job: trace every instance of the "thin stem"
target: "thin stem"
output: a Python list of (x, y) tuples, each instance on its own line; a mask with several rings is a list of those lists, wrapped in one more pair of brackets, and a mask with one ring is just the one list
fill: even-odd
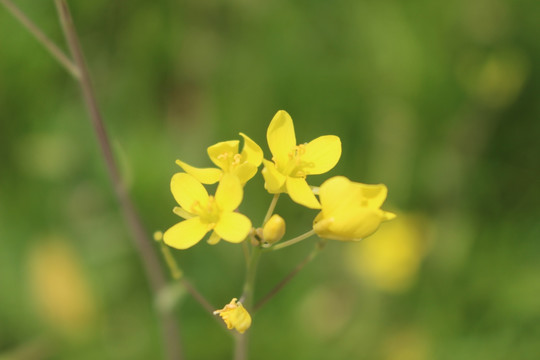
[(253, 301), (254, 287), (258, 263), (262, 252), (262, 248), (256, 246), (252, 249), (250, 260), (247, 267), (246, 277), (241, 298), (241, 301), (244, 307), (249, 311), (251, 310), (252, 302)]
[(269, 207), (262, 224), (264, 226), (265, 223), (269, 220), (273, 213), (275, 209), (277, 202), (279, 198), (280, 194), (279, 193), (274, 195), (271, 202)]
[(42, 30), (33, 22), (14, 4), (9, 0), (0, 0), (0, 1), (13, 16), (20, 22), (22, 26), (26, 28), (46, 50), (77, 80), (80, 78), (81, 74), (78, 68), (68, 56), (48, 37), (44, 34)]
[[(123, 215), (131, 230), (133, 239), (143, 264), (146, 275), (154, 294), (158, 294), (161, 289), (166, 285), (166, 278), (160, 264), (156, 251), (148, 237), (138, 213), (134, 206), (120, 175), (117, 165), (113, 156), (110, 143), (91, 83), (88, 69), (86, 65), (81, 47), (66, 0), (55, 0), (56, 5), (64, 33), (72, 56), (80, 72), (79, 82), (82, 92), (107, 168), (115, 193), (119, 201)], [(177, 322), (172, 314), (160, 312), (162, 330), (166, 355), (168, 359), (183, 359), (179, 340), (180, 334)]]
[(170, 253), (170, 248), (162, 242), (160, 242), (160, 247), (163, 257), (173, 279), (178, 280), (182, 277), (183, 273), (179, 266), (177, 264), (171, 252)]
[(247, 360), (248, 353), (247, 340), (247, 336), (244, 332), (244, 334), (238, 334), (235, 334), (235, 341), (234, 356), (234, 360)]
[(179, 280), (186, 289), (195, 300), (207, 311), (211, 314), (213, 315), (213, 313), (216, 308), (209, 303), (206, 299), (186, 278), (183, 277), (179, 279)]
[(250, 255), (248, 241), (250, 241), (250, 237), (242, 242), (242, 247), (245, 261), (247, 266), (249, 262), (249, 257)]
[(183, 277), (183, 273), (181, 269), (178, 265), (168, 246), (164, 243), (162, 238), (163, 234), (160, 232), (156, 232), (154, 235), (154, 239), (159, 242), (162, 254), (165, 261), (169, 269), (171, 275), (173, 279), (179, 281), (183, 285), (186, 290), (205, 310), (213, 315), (215, 307), (210, 304), (207, 300), (187, 279)]
[(286, 241), (278, 244), (267, 250), (272, 251), (276, 251), (287, 247), (293, 245), (310, 237), (314, 235), (315, 235), (315, 231), (313, 229), (309, 231), (292, 239)]
[[(240, 301), (246, 309), (250, 312), (252, 308), (255, 281), (258, 263), (262, 252), (262, 249), (258, 246), (254, 246), (251, 252), (250, 259), (247, 266), (246, 273), (246, 278), (244, 283), (243, 292)], [(237, 334), (235, 337), (234, 360), (246, 360), (248, 355), (248, 337), (249, 332), (242, 334)]]
[(310, 262), (317, 256), (319, 252), (323, 249), (326, 242), (325, 240), (322, 240), (317, 243), (315, 247), (306, 258), (305, 258), (279, 283), (266, 295), (258, 302), (256, 304), (253, 309), (253, 313), (257, 311), (281, 290), (287, 284)]

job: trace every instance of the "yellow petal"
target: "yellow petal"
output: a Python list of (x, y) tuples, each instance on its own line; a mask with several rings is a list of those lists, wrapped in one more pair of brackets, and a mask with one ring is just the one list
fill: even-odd
[(222, 309), (214, 311), (213, 314), (218, 315), (223, 319), (228, 329), (235, 329), (242, 334), (251, 326), (252, 320), (250, 315), (241, 303), (237, 302), (237, 298), (233, 298), (231, 302)]
[(367, 204), (368, 207), (379, 208), (383, 204), (386, 199), (388, 190), (384, 184), (378, 184), (374, 185), (357, 183), (359, 184), (356, 184), (360, 187), (362, 195)]
[(301, 156), (302, 161), (307, 163), (303, 169), (307, 174), (322, 174), (332, 169), (336, 165), (340, 158), (341, 154), (341, 142), (338, 136), (331, 135), (322, 136), (315, 139), (308, 143), (305, 148), (305, 154)]
[(242, 200), (243, 196), (243, 190), (239, 180), (235, 175), (226, 173), (222, 178), (217, 188), (215, 198), (218, 205), (221, 210), (226, 211), (234, 211), (240, 204)]
[(221, 142), (211, 146), (206, 150), (212, 162), (222, 169), (228, 170), (231, 159), (235, 154), (238, 154), (239, 140), (233, 140)]
[(221, 239), (219, 235), (218, 235), (214, 230), (207, 241), (208, 244), (213, 245), (217, 244)]
[(334, 220), (333, 218), (325, 218), (323, 212), (321, 211), (316, 217), (313, 222), (313, 228), (319, 237), (324, 238), (332, 238), (327, 235), (331, 232), (330, 231), (329, 229)]
[(194, 177), (200, 182), (204, 184), (213, 184), (217, 182), (221, 178), (222, 172), (221, 170), (214, 168), (198, 168), (191, 166), (184, 162), (177, 160), (176, 163), (178, 165), (187, 173)]
[(284, 167), (287, 163), (289, 159), (289, 153), (296, 147), (296, 140), (293, 122), (290, 116), (286, 111), (279, 110), (273, 118), (267, 130), (267, 141), (275, 162), (278, 168)]
[(189, 212), (197, 202), (202, 204), (207, 202), (208, 198), (208, 194), (204, 186), (191, 175), (184, 173), (176, 173), (171, 180), (171, 191), (175, 199), (181, 207)]
[(237, 167), (236, 168), (232, 173), (239, 179), (241, 184), (243, 185), (252, 178), (254, 177), (257, 172), (258, 167), (248, 162), (244, 162)]
[(251, 139), (246, 135), (242, 133), (239, 134), (244, 138), (244, 144), (241, 155), (242, 155), (242, 160), (247, 162), (257, 167), (261, 164), (263, 157), (263, 152), (259, 145), (257, 144)]
[(286, 181), (286, 188), (289, 195), (293, 201), (309, 208), (315, 209), (319, 209), (321, 208), (320, 204), (313, 193), (310, 187), (307, 183), (305, 179), (299, 178), (288, 177)]
[(314, 229), (321, 238), (325, 238), (344, 241), (351, 241), (363, 239), (376, 231), (382, 221), (393, 219), (394, 214), (383, 211), (379, 207), (386, 198), (387, 190), (385, 185), (369, 185), (352, 182), (343, 176), (337, 176), (325, 181), (320, 188), (320, 198), (322, 206), (322, 211), (314, 221)]
[(266, 190), (270, 193), (279, 193), (284, 192), (283, 186), (284, 186), (286, 180), (286, 176), (285, 176), (278, 171), (273, 163), (267, 160), (263, 159), (264, 168), (262, 171), (263, 176), (265, 180), (265, 184), (264, 186)]
[(383, 219), (381, 210), (364, 207), (359, 207), (357, 206), (353, 208), (342, 208), (332, 217), (336, 220), (329, 227), (332, 232), (338, 235), (333, 239), (342, 240), (355, 240), (357, 241), (365, 238), (372, 234), (376, 231)]
[(319, 190), (320, 195), (320, 200), (323, 205), (322, 212), (325, 214), (332, 214), (336, 208), (343, 206), (348, 206), (343, 203), (346, 202), (350, 202), (352, 207), (357, 198), (351, 192), (351, 181), (342, 176), (335, 176), (325, 181), (321, 186)]
[(248, 235), (251, 228), (251, 221), (244, 215), (239, 213), (233, 212), (225, 212), (222, 213), (218, 222), (214, 230), (220, 237), (229, 242), (236, 243), (242, 242)]
[(163, 236), (163, 241), (170, 246), (179, 249), (186, 249), (194, 245), (200, 241), (208, 231), (208, 227), (207, 224), (201, 222), (200, 217), (195, 217), (191, 219), (183, 221), (173, 226), (166, 231)]

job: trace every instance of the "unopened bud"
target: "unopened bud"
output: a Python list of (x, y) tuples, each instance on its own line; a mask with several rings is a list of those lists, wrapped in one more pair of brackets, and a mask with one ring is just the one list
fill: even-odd
[(285, 233), (285, 223), (284, 219), (280, 216), (275, 213), (264, 225), (262, 233), (264, 242), (271, 245), (281, 240)]

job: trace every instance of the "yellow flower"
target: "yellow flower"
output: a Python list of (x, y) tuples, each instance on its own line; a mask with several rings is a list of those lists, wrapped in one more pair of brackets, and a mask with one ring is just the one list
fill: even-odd
[(306, 180), (306, 175), (322, 174), (332, 169), (337, 163), (341, 155), (341, 143), (339, 137), (331, 135), (319, 137), (306, 144), (297, 145), (293, 122), (290, 116), (286, 111), (281, 110), (276, 113), (267, 130), (267, 139), (269, 147), (273, 156), (272, 161), (263, 160), (264, 166), (262, 173), (265, 180), (265, 188), (272, 194), (287, 192), (292, 200), (307, 207), (317, 209), (321, 207)]
[(209, 231), (214, 230), (208, 242), (215, 245), (221, 238), (227, 241), (234, 243), (242, 242), (247, 236), (251, 228), (251, 221), (244, 215), (234, 211), (240, 205), (243, 195), (243, 190), (236, 176), (229, 174), (223, 176), (217, 188), (215, 196), (209, 196), (204, 186), (191, 175), (184, 173), (177, 173), (171, 179), (171, 192), (180, 206), (173, 209), (176, 214), (186, 219), (168, 229), (163, 235), (163, 240), (167, 245), (179, 249), (186, 249), (198, 243)]
[(351, 241), (360, 240), (370, 235), (376, 231), (382, 221), (391, 220), (396, 216), (392, 213), (383, 211), (380, 207), (387, 197), (387, 189), (385, 185), (369, 185), (352, 182), (345, 177), (337, 176), (326, 180), (320, 188), (321, 211), (314, 220), (313, 227), (318, 236), (322, 238), (344, 241)]
[(200, 182), (204, 184), (212, 184), (217, 182), (222, 178), (223, 174), (230, 173), (238, 177), (242, 186), (256, 174), (258, 166), (261, 164), (263, 157), (262, 149), (252, 140), (241, 132), (240, 134), (244, 139), (244, 145), (241, 153), (239, 153), (239, 140), (234, 140), (221, 142), (211, 146), (206, 150), (211, 160), (219, 168), (198, 168), (191, 166), (184, 162), (177, 160), (176, 162), (184, 171), (193, 176)]
[(251, 325), (252, 320), (250, 315), (248, 311), (244, 308), (242, 304), (238, 302), (236, 298), (233, 298), (230, 303), (226, 305), (223, 309), (214, 311), (214, 316), (219, 314), (226, 324), (228, 329), (236, 329), (239, 333), (243, 334)]

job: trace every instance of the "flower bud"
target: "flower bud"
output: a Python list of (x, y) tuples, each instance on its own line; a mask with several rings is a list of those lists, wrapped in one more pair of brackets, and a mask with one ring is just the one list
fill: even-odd
[(268, 244), (273, 244), (281, 240), (285, 233), (285, 223), (284, 219), (280, 216), (275, 213), (264, 225), (262, 233), (263, 237), (263, 241)]
[(224, 321), (228, 329), (235, 329), (241, 334), (245, 332), (251, 325), (252, 320), (250, 315), (241, 303), (237, 302), (237, 298), (233, 298), (229, 304), (225, 305), (223, 309), (214, 311), (214, 315), (219, 315)]
[(343, 176), (336, 176), (325, 181), (320, 188), (321, 211), (314, 220), (313, 229), (320, 238), (344, 241), (358, 241), (374, 233), (382, 222), (395, 218), (395, 214), (379, 209), (387, 197), (387, 188), (384, 184), (370, 185), (353, 182)]

